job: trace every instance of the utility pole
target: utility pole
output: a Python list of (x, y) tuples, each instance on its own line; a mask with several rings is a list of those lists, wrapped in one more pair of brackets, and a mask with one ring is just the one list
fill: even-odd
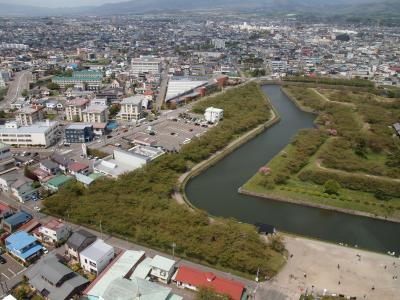
[(103, 240), (103, 235), (102, 226), (102, 222), (100, 219), (100, 230), (101, 236), (101, 240)]
[(258, 267), (257, 272), (255, 279), (256, 283), (257, 283), (253, 293), (253, 299), (256, 299), (256, 294), (259, 284), (259, 269)]
[(174, 241), (171, 246), (172, 246), (173, 258), (174, 258), (176, 244)]

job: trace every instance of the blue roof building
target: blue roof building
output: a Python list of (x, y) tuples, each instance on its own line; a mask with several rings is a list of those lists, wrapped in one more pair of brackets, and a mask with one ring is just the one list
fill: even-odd
[(6, 230), (10, 232), (12, 232), (18, 228), (20, 226), (26, 223), (32, 219), (32, 215), (28, 213), (21, 211), (13, 215), (3, 220), (3, 221), (2, 225), (4, 230)]
[(35, 237), (30, 235), (24, 231), (22, 231), (13, 234), (6, 238), (5, 242), (6, 248), (12, 255), (20, 259), (21, 261), (26, 262), (36, 257), (41, 255), (42, 251), (42, 246)]

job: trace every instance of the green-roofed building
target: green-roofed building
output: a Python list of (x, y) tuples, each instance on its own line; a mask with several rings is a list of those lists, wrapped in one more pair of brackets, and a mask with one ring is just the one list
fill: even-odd
[(97, 90), (101, 89), (103, 76), (101, 72), (97, 71), (89, 70), (85, 70), (81, 71), (77, 71), (73, 72), (72, 76), (56, 76), (52, 78), (52, 82), (58, 84), (62, 89), (69, 85), (78, 86), (83, 88), (87, 88), (89, 90)]
[(60, 175), (53, 178), (46, 182), (46, 186), (51, 190), (54, 191), (58, 191), (59, 188), (67, 183), (73, 179), (74, 178), (70, 176)]

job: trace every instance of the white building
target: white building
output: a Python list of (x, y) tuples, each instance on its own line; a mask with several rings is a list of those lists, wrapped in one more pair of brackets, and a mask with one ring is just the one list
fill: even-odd
[(123, 99), (121, 103), (121, 107), (120, 111), (117, 116), (117, 119), (127, 121), (137, 120), (140, 119), (142, 112), (142, 103), (145, 97), (144, 95), (136, 95)]
[(103, 240), (98, 239), (80, 253), (80, 261), (82, 268), (89, 272), (93, 274), (99, 275), (107, 266), (111, 262), (114, 257), (114, 248), (110, 245), (106, 244)]
[(132, 74), (136, 76), (140, 74), (146, 73), (157, 74), (161, 73), (162, 65), (161, 61), (160, 59), (149, 56), (141, 56), (140, 58), (136, 58), (132, 59), (131, 64), (132, 70)]
[(160, 281), (166, 284), (169, 283), (170, 280), (175, 270), (175, 266), (176, 262), (173, 260), (157, 255), (155, 255), (150, 264), (151, 268), (151, 270), (150, 275)]
[(4, 173), (8, 172), (14, 169), (15, 169), (15, 160), (12, 155), (9, 145), (3, 144), (5, 143), (0, 142), (0, 175)]
[(39, 228), (39, 238), (44, 242), (51, 243), (53, 244), (62, 242), (67, 240), (71, 233), (72, 232), (70, 227), (66, 224), (54, 219), (54, 220), (51, 221), (44, 225)]
[(166, 102), (178, 97), (184, 95), (193, 91), (197, 88), (201, 87), (207, 84), (209, 82), (206, 80), (194, 80), (193, 78), (187, 77), (181, 77), (183, 78), (176, 77), (172, 77), (168, 84), (168, 86), (165, 100)]
[(43, 115), (41, 109), (36, 109), (31, 107), (25, 106), (27, 107), (22, 107), (17, 113), (16, 117), (16, 121), (22, 126), (27, 126), (32, 125), (37, 122), (42, 120), (43, 119)]
[(88, 99), (84, 99), (78, 98), (71, 100), (67, 101), (66, 106), (65, 113), (66, 111), (66, 117), (68, 121), (74, 121), (74, 122), (83, 120), (83, 114), (82, 116), (83, 111), (87, 108), (89, 101)]
[(208, 107), (205, 111), (204, 116), (207, 122), (215, 123), (222, 119), (223, 117), (223, 109), (216, 108), (212, 107)]
[(48, 147), (55, 143), (57, 136), (60, 132), (59, 131), (59, 126), (58, 122), (46, 120), (46, 122), (39, 122), (32, 125), (23, 127), (19, 126), (16, 122), (9, 122), (4, 125), (0, 125), (0, 142), (10, 145), (21, 146), (26, 147), (35, 146)]
[(164, 151), (158, 149), (153, 147), (143, 146), (136, 146), (128, 151), (120, 149), (114, 150), (113, 155), (105, 158), (94, 164), (94, 171), (98, 173), (113, 177), (117, 177), (123, 174), (134, 170), (139, 168), (143, 166), (152, 160), (164, 154)]
[(83, 121), (86, 123), (106, 123), (108, 120), (108, 107), (103, 105), (100, 105), (92, 104), (84, 110), (82, 111)]

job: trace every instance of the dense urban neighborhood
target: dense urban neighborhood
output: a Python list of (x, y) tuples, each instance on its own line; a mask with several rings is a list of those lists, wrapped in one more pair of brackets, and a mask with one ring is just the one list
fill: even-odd
[[(369, 299), (394, 299), (400, 292), (397, 282), (400, 246), (396, 237), (389, 237), (389, 233), (398, 233), (400, 216), (400, 27), (360, 22), (317, 22), (291, 14), (278, 17), (254, 17), (249, 12), (224, 14), (200, 12), (192, 13), (39, 16), (35, 17), (0, 16), (0, 299), (170, 300)], [(329, 229), (313, 220), (329, 213), (341, 213), (337, 220), (332, 216)], [(361, 238), (368, 236), (369, 242), (346, 242), (344, 230)], [(361, 234), (346, 226), (345, 217), (355, 217)], [(361, 225), (369, 220), (380, 222), (373, 234)], [(242, 197), (242, 208), (234, 215), (236, 197)], [(382, 273), (382, 288), (372, 275)], [(296, 210), (309, 208), (303, 220)], [(270, 217), (281, 204), (282, 215)], [(217, 164), (222, 164), (223, 175), (219, 174)], [(233, 154), (242, 150), (242, 160)], [(198, 198), (205, 199), (204, 205), (199, 206)], [(308, 241), (297, 234), (315, 238)], [(306, 222), (311, 229), (300, 229)], [(332, 244), (316, 241), (329, 240)]]

